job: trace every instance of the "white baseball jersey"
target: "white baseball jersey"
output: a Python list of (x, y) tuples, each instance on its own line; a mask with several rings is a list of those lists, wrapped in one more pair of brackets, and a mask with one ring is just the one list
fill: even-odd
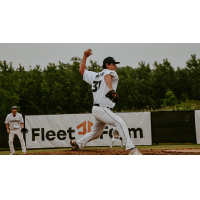
[(21, 123), (24, 123), (23, 117), (20, 113), (16, 113), (16, 114), (15, 118), (12, 114), (13, 113), (11, 113), (7, 115), (5, 122), (7, 124), (9, 124), (9, 128), (12, 130), (13, 129), (21, 128)]
[(92, 85), (92, 90), (94, 102), (92, 103), (97, 104), (98, 104), (102, 107), (107, 107), (112, 108), (116, 105), (108, 98), (104, 96), (109, 92), (109, 89), (104, 79), (105, 75), (108, 74), (112, 75), (113, 76), (112, 81), (113, 90), (116, 90), (117, 88), (119, 78), (116, 72), (112, 70), (106, 69), (104, 69), (104, 70), (98, 73), (86, 70), (84, 71), (83, 80)]

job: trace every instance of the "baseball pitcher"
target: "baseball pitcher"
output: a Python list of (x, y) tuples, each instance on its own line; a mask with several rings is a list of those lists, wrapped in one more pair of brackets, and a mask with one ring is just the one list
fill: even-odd
[(120, 64), (112, 57), (108, 57), (104, 59), (103, 64), (103, 70), (99, 73), (94, 73), (96, 72), (86, 70), (86, 61), (89, 56), (92, 55), (92, 51), (93, 50), (89, 49), (84, 52), (83, 58), (81, 62), (79, 71), (83, 77), (84, 81), (91, 85), (93, 96), (93, 104), (92, 113), (95, 119), (93, 124), (93, 131), (85, 134), (81, 139), (77, 141), (73, 140), (70, 142), (72, 146), (72, 150), (82, 149), (89, 141), (96, 139), (100, 137), (107, 123), (108, 124), (117, 128), (119, 134), (122, 138), (126, 145), (126, 150), (129, 150), (129, 155), (142, 155), (139, 151), (134, 145), (131, 140), (129, 134), (128, 129), (124, 121), (117, 115), (112, 112), (113, 107), (119, 102), (119, 98), (116, 91), (118, 83), (119, 78), (116, 72), (116, 68), (117, 68), (116, 64)]

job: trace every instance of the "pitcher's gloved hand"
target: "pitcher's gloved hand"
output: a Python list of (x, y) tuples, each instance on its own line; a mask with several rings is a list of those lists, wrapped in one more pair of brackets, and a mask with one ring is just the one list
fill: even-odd
[(119, 97), (116, 91), (114, 90), (110, 90), (105, 96), (111, 100), (111, 101), (115, 103), (119, 103)]

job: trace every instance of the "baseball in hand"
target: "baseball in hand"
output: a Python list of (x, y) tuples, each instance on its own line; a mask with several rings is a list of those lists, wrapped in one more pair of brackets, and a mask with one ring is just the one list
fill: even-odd
[(92, 52), (92, 49), (89, 53), (89, 55), (90, 55), (94, 54)]

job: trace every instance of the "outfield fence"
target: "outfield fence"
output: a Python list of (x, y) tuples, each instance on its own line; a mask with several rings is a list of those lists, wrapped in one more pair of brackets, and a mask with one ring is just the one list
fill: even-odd
[[(200, 144), (200, 110), (190, 110), (188, 111), (167, 111), (127, 113), (117, 113), (125, 122), (127, 124), (132, 141), (137, 145), (147, 145), (163, 143), (187, 143)], [(30, 148), (66, 147), (70, 146), (69, 142), (76, 137), (82, 137), (84, 132), (90, 131), (92, 126), (92, 114), (77, 114), (71, 115), (44, 115), (24, 116), (26, 126), (29, 130), (29, 133), (24, 135), (25, 140), (29, 147)], [(91, 143), (91, 146), (109, 146), (110, 138), (112, 137), (111, 132), (112, 127), (106, 126), (101, 137), (97, 141), (96, 143)], [(0, 148), (9, 148), (8, 141), (8, 135), (4, 121), (6, 119), (1, 117), (0, 120)], [(18, 137), (16, 136), (14, 140), (14, 147), (21, 147)], [(35, 119), (33, 124), (30, 119)], [(119, 141), (116, 145), (117, 146), (121, 145)], [(145, 120), (140, 116), (146, 116)], [(44, 145), (43, 141), (49, 142)], [(60, 124), (59, 123), (61, 118), (63, 118)], [(146, 126), (150, 121), (150, 125)], [(147, 119), (149, 116), (149, 122)], [(74, 122), (74, 128), (72, 127)]]

